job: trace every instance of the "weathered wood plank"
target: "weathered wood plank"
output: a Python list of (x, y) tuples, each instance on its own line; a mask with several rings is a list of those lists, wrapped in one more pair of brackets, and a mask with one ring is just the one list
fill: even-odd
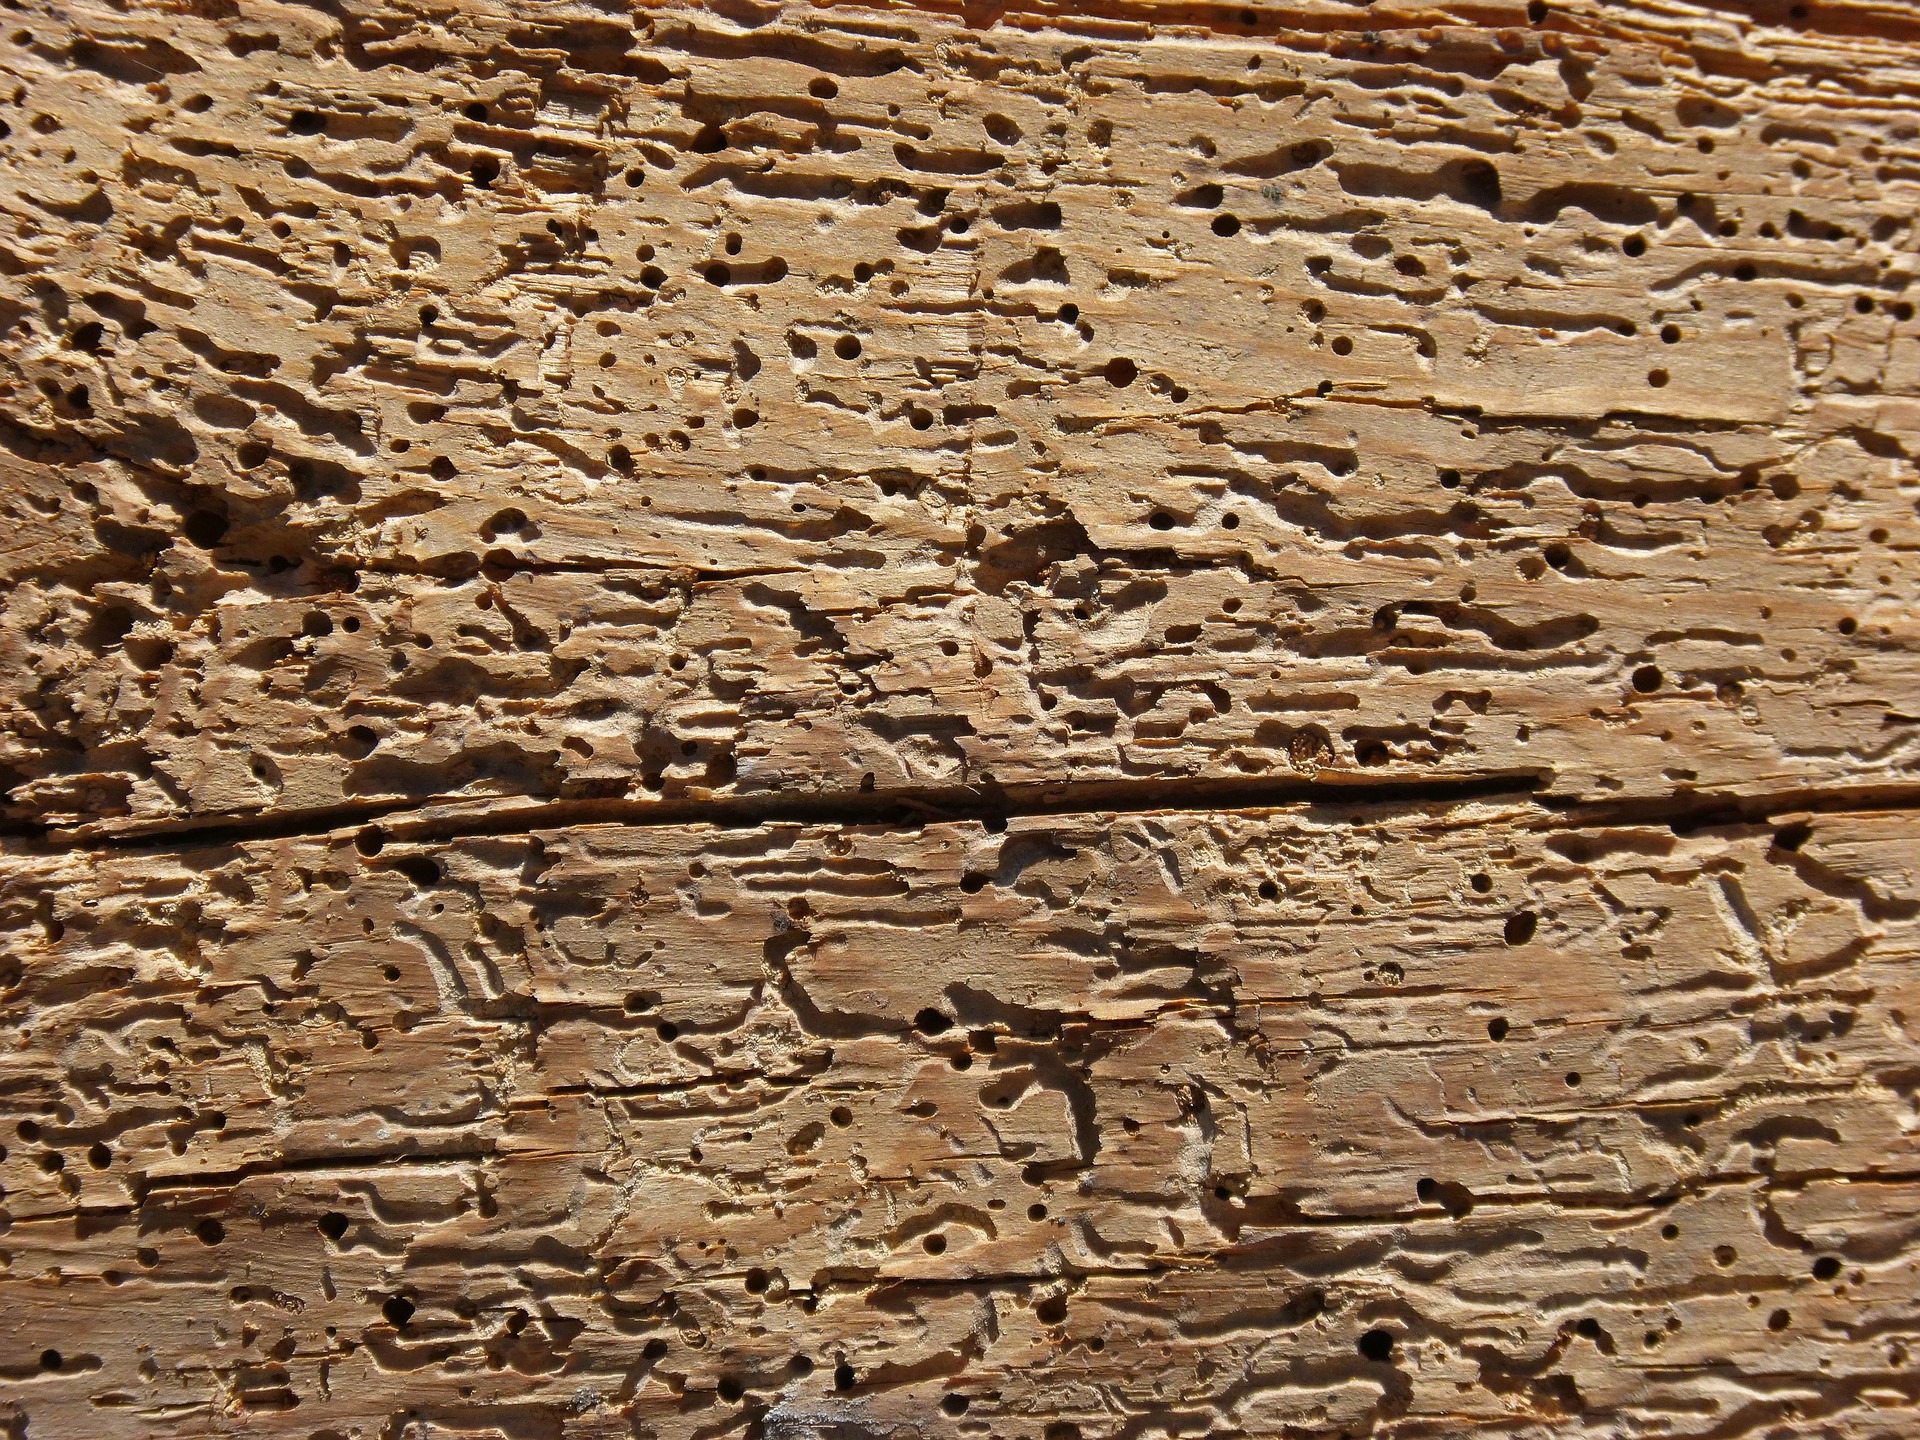
[(331, 0), (323, 6), (10, 1), (0, 43), (0, 1396), (7, 1435), (376, 1437), (1147, 1440), (1151, 1437), (1896, 1437), (1913, 1432), (1920, 1347), (1920, 845), (1915, 845), (1920, 358), (1914, 303), (1920, 21), (1894, 4), (1520, 0), (949, 6)]
[(650, 9), (621, 22), (485, 5), (201, 15), (84, 5), (21, 13), (0, 293), (11, 341), (0, 375), (7, 469), (4, 756), (17, 821), (114, 828), (456, 795), (686, 797), (1295, 773), (1514, 778), (1567, 795), (1745, 792), (1912, 779), (1919, 708), (1912, 624), (1917, 360), (1911, 224), (1915, 36), (1886, 8), (1825, 6), (1800, 28), (1637, 6), (1478, 7), (1168, 12), (975, 28), (941, 15)]
[[(416, 844), (356, 834), (120, 856), (14, 856), (0, 896), (18, 954), (0, 1082), (22, 1124), (1, 1167), (11, 1217), (7, 1363), (24, 1375), (51, 1346), (63, 1363), (9, 1403), (58, 1431), (181, 1433), (297, 1400), (301, 1425), (373, 1428), (399, 1415), (509, 1433), (703, 1433), (714, 1424), (926, 1430), (944, 1395), (966, 1396), (968, 1423), (1427, 1433), (1435, 1425), (1565, 1422), (1574, 1435), (1640, 1422), (1703, 1436), (1799, 1414), (1874, 1434), (1873, 1406), (1911, 1403), (1913, 1102), (1920, 867), (1904, 814), (1823, 814), (1773, 827), (1582, 827), (1524, 807), (1459, 806), (1428, 818), (1373, 809), (1032, 818), (924, 829), (605, 827)], [(1355, 1359), (1370, 1330), (1396, 1337), (1388, 1361)]]

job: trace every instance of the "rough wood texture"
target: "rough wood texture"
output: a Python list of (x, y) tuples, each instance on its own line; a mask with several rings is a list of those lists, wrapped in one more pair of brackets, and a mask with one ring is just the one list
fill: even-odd
[(0, 1425), (13, 1438), (176, 1436), (1120, 1440), (1183, 1437), (1896, 1437), (1920, 1429), (1920, 627), (1920, 320), (1920, 19), (1870, 2), (883, 6), (443, 0), (0, 0), (0, 1098)]
[(1465, 808), (1427, 819), (1367, 811), (1030, 819), (898, 829), (610, 827), (381, 846), (347, 835), (105, 859), (75, 854), (14, 861), (0, 903), (26, 944), (7, 1016), (28, 1038), (0, 1060), (20, 1131), (8, 1162), (9, 1251), (0, 1334), (22, 1380), (51, 1346), (59, 1362), (15, 1401), (39, 1435), (196, 1434), (222, 1416), (296, 1433), (710, 1434), (754, 1424), (768, 1434), (1059, 1433), (1453, 1433), (1472, 1427), (1707, 1435), (1907, 1431), (1920, 1377), (1910, 1360), (1920, 1239), (1913, 1114), (1920, 1081), (1920, 882), (1907, 815), (1823, 815), (1793, 828), (1570, 827), (1530, 809)]
[(1012, 16), (992, 30), (929, 14), (729, 7), (620, 16), (583, 7), (248, 6), (223, 18), (88, 5), (21, 11), (8, 53), (5, 431), (11, 449), (6, 743), (16, 817), (96, 829), (440, 796), (668, 797), (1291, 773), (1504, 778), (1578, 795), (1756, 791), (1911, 775), (1917, 746), (1912, 581), (1920, 350), (1911, 302), (1920, 30), (1903, 11), (1825, 5), (1801, 28), (1743, 30), (1736, 16), (1557, 6), (1533, 26), (1517, 5), (1444, 12), (1323, 4), (1291, 32), (1194, 11), (1227, 31)]

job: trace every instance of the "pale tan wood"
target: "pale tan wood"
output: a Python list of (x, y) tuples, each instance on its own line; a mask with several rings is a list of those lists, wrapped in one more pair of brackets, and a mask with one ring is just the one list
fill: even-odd
[(1231, 9), (973, 28), (941, 14), (693, 10), (518, 20), (510, 8), (271, 10), (223, 19), (80, 6), (24, 24), (13, 46), (8, 250), (6, 751), (15, 817), (89, 830), (457, 796), (684, 798), (1292, 773), (1298, 753), (1329, 780), (1499, 779), (1585, 797), (1911, 782), (1917, 714), (1912, 624), (1916, 339), (1911, 300), (1912, 26), (1886, 7), (1825, 5), (1800, 28), (1753, 27), (1710, 12), (1592, 5), (1367, 11), (1331, 4), (1245, 28)]
[(896, 6), (365, 0), (313, 5), (18, 0), (0, 43), (0, 1422), (10, 1436), (694, 1437), (1747, 1437), (1876, 1440), (1916, 1429), (1920, 848), (1914, 841), (1920, 335), (1913, 309), (1920, 21), (1890, 2)]
[[(372, 846), (364, 833), (116, 857), (14, 857), (0, 902), (22, 943), (1, 1080), (23, 1127), (8, 1140), (8, 1353), (61, 1358), (13, 1402), (52, 1433), (188, 1433), (298, 1399), (299, 1423), (374, 1430), (404, 1411), (523, 1433), (694, 1433), (751, 1423), (817, 1433), (938, 1427), (948, 1394), (993, 1430), (1192, 1424), (1264, 1432), (1552, 1421), (1597, 1436), (1633, 1421), (1704, 1436), (1800, 1412), (1860, 1434), (1895, 1433), (1873, 1407), (1912, 1402), (1912, 1089), (1920, 872), (1906, 814), (1823, 814), (1779, 827), (1573, 826), (1533, 809), (1466, 805), (1426, 819), (1379, 809), (1082, 817), (898, 828), (597, 828)], [(1375, 1329), (1396, 1338), (1384, 1362), (1355, 1349)]]

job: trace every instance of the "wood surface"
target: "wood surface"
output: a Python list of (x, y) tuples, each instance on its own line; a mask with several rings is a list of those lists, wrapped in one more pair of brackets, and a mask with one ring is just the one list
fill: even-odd
[(879, 5), (591, 0), (4, 0), (0, 48), (0, 1423), (5, 1436), (817, 1440), (1532, 1437), (1875, 1440), (1920, 1432), (1920, 320), (1920, 16), (1895, 0)]

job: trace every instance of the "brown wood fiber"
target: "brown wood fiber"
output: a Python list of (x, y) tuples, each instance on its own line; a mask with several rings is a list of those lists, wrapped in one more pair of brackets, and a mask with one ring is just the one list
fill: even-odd
[(1886, 1440), (1920, 1430), (1920, 626), (1919, 18), (1892, 0), (906, 5), (588, 0), (2, 0), (0, 63), (0, 1432), (17, 1440), (254, 1434), (317, 1440), (826, 1440), (1529, 1437)]

